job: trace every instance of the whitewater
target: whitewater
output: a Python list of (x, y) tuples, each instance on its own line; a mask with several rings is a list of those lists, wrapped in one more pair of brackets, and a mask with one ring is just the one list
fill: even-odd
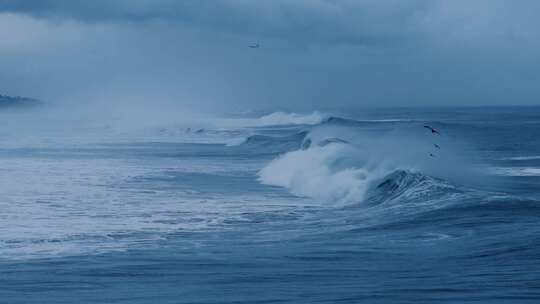
[[(36, 129), (36, 124), (20, 127), (30, 113), (0, 113), (4, 126), (0, 133), (0, 299), (9, 303), (71, 303), (74, 298), (81, 303), (335, 303), (537, 303), (540, 299), (540, 108), (501, 107), (497, 108), (386, 109), (329, 110), (300, 113), (282, 111), (213, 116), (133, 127), (106, 122), (60, 123), (52, 118)], [(434, 127), (440, 134), (431, 133), (425, 126)]]

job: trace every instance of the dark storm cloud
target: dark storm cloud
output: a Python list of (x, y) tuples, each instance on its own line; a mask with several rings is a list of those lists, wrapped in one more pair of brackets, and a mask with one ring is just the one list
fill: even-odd
[(177, 1), (173, 0), (102, 0), (86, 1), (52, 0), (5, 0), (0, 3), (0, 11), (22, 13), (43, 18), (67, 18), (89, 22), (118, 21), (144, 22), (154, 20), (162, 20), (220, 31), (256, 35), (261, 35), (294, 41), (314, 43), (348, 43), (371, 44), (387, 43), (394, 39), (398, 39), (416, 26), (415, 16), (428, 6), (429, 2), (422, 0), (402, 1), (392, 0), (384, 1), (364, 0), (360, 1), (306, 0), (275, 0), (271, 1), (229, 0), (202, 1), (198, 0)]
[[(330, 106), (412, 105), (538, 104), (540, 71), (537, 55), (540, 50), (540, 25), (536, 13), (540, 7), (540, 1), (466, 0), (443, 1), (439, 0), (389, 1), (369, 0), (288, 0), (260, 1), (242, 0), (186, 1), (164, 0), (96, 0), (92, 1), (54, 0), (2, 0), (0, 4), (0, 80), (5, 90), (55, 99), (96, 99), (105, 102), (134, 103), (138, 100), (167, 100), (183, 105), (205, 105), (209, 108), (254, 107), (293, 107), (311, 109)], [(256, 50), (247, 49), (247, 44), (259, 40), (263, 48)]]

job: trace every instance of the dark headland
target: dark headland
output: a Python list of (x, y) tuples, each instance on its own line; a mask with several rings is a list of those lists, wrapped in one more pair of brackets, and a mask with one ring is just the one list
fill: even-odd
[(27, 97), (16, 96), (12, 96), (4, 95), (0, 94), (0, 109), (9, 108), (24, 108), (37, 106), (41, 104), (39, 100)]

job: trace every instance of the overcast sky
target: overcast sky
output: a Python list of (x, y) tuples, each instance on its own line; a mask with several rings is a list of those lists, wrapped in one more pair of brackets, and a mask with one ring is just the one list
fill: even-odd
[[(540, 105), (540, 1), (479, 0), (214, 0), (0, 0), (0, 94), (25, 95), (59, 103), (113, 103), (119, 105), (168, 103), (187, 108), (222, 109), (286, 108), (312, 110), (328, 107), (356, 106), (481, 105), (523, 104)], [(247, 48), (249, 44), (260, 41), (260, 49)]]

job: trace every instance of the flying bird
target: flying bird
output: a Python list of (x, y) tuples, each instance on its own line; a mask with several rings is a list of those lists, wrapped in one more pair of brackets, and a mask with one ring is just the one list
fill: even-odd
[(435, 148), (436, 147), (438, 149), (440, 149), (440, 146), (437, 144), (433, 144)]
[(437, 130), (427, 125), (424, 125), (424, 128), (428, 129), (433, 133), (440, 135), (441, 135)]
[(249, 48), (256, 49), (260, 48), (260, 45), (258, 41), (257, 43), (248, 45)]

